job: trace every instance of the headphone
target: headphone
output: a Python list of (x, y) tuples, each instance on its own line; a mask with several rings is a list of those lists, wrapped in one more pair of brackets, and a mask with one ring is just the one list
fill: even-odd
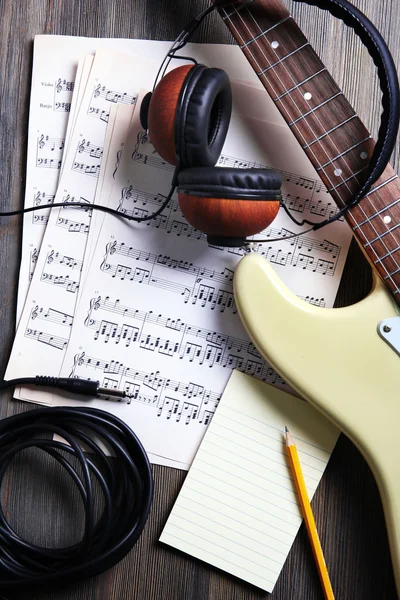
[[(339, 219), (367, 195), (388, 164), (396, 142), (400, 116), (399, 85), (396, 68), (386, 43), (371, 21), (347, 0), (295, 0), (326, 10), (352, 28), (367, 49), (376, 66), (381, 89), (383, 110), (378, 138), (371, 157), (365, 179), (351, 201), (330, 218), (318, 223), (307, 220), (297, 221), (281, 199), (281, 176), (270, 169), (239, 169), (215, 167), (228, 129), (232, 106), (232, 95), (228, 76), (223, 70), (204, 66), (190, 57), (175, 54), (184, 47), (205, 17), (216, 9), (227, 18), (225, 6), (238, 7), (249, 4), (255, 0), (214, 0), (213, 4), (193, 19), (178, 36), (161, 64), (152, 91), (145, 95), (140, 107), (141, 126), (147, 131), (156, 151), (175, 168), (170, 191), (162, 205), (152, 214), (137, 218), (104, 205), (92, 205), (91, 210), (97, 210), (137, 222), (153, 220), (166, 208), (177, 185), (179, 205), (184, 216), (192, 226), (205, 233), (209, 244), (223, 246), (244, 246), (251, 242), (272, 242), (294, 238), (319, 229)], [(246, 238), (260, 232), (270, 225), (278, 213), (280, 206), (297, 226), (311, 225), (309, 229), (288, 236), (264, 240)], [(47, 208), (43, 205), (12, 211), (1, 211), (0, 216), (13, 216)], [(190, 61), (195, 64), (181, 66), (165, 74), (172, 58)], [(52, 207), (66, 207), (69, 203), (53, 203)], [(87, 204), (78, 202), (73, 205), (87, 208)], [(162, 73), (161, 81), (156, 83)]]
[[(370, 21), (346, 0), (298, 0), (327, 10), (353, 28), (367, 48), (377, 67), (383, 98), (383, 111), (378, 139), (369, 166), (365, 182), (353, 199), (334, 216), (320, 223), (305, 220), (298, 222), (281, 201), (281, 176), (272, 170), (215, 167), (223, 146), (228, 129), (232, 107), (232, 94), (228, 76), (223, 70), (204, 66), (190, 57), (176, 56), (176, 52), (184, 46), (203, 19), (216, 8), (222, 13), (224, 4), (238, 5), (238, 2), (215, 0), (214, 4), (192, 20), (175, 41), (160, 67), (153, 90), (144, 97), (140, 109), (141, 124), (148, 133), (154, 148), (163, 159), (175, 167), (171, 193), (157, 214), (166, 206), (176, 186), (180, 208), (187, 221), (193, 226), (206, 234), (208, 243), (223, 246), (244, 246), (248, 237), (262, 231), (273, 222), (281, 205), (297, 225), (309, 224), (315, 230), (339, 219), (365, 196), (382, 173), (388, 163), (395, 144), (399, 123), (399, 87), (396, 69), (389, 51), (383, 39)], [(165, 73), (171, 58), (191, 60), (195, 65), (184, 65)], [(157, 85), (157, 80), (164, 68), (164, 75)], [(307, 233), (303, 231), (291, 237)]]

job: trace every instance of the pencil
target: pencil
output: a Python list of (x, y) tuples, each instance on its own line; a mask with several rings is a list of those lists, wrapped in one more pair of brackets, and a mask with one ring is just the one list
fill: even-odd
[(296, 447), (287, 427), (285, 427), (287, 452), (294, 475), (295, 483), (299, 498), (308, 534), (322, 585), (323, 590), (326, 600), (334, 600), (334, 596), (330, 580), (318, 534), (314, 517), (308, 495)]

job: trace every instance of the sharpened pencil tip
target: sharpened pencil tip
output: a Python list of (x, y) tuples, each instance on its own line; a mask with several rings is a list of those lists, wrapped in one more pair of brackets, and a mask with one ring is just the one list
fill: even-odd
[(287, 432), (289, 431), (287, 426), (285, 426), (285, 433), (289, 433)]

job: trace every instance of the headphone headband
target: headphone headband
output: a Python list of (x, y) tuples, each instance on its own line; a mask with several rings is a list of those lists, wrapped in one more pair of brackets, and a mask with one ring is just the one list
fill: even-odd
[[(295, 0), (295, 1), (315, 6), (328, 11), (335, 17), (343, 21), (345, 25), (352, 28), (368, 51), (377, 68), (380, 85), (383, 96), (382, 100), (383, 110), (378, 138), (370, 161), (367, 178), (361, 189), (347, 206), (346, 210), (357, 204), (368, 192), (376, 180), (380, 177), (390, 160), (396, 141), (399, 125), (400, 112), (399, 85), (396, 68), (390, 52), (382, 36), (370, 20), (347, 0)], [(341, 210), (336, 216), (337, 220), (343, 214)]]

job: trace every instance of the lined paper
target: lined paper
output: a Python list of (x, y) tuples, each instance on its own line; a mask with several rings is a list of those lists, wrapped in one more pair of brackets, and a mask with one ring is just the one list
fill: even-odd
[(269, 592), (273, 589), (302, 521), (300, 506), (285, 448), (284, 429), (286, 424), (295, 439), (309, 494), (311, 499), (324, 471), (339, 434), (338, 429), (304, 401), (246, 375), (234, 370), (164, 529), (160, 541), (200, 559)]

